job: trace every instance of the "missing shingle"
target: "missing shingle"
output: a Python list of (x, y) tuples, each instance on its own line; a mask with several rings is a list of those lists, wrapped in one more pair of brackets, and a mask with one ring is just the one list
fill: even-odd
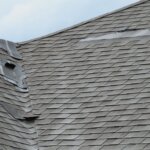
[(138, 29), (126, 29), (122, 31), (112, 32), (108, 33), (104, 35), (96, 37), (91, 37), (84, 39), (80, 40), (80, 42), (88, 42), (93, 41), (106, 40), (110, 40), (124, 38), (132, 38), (137, 37), (150, 36), (150, 30), (148, 29), (136, 30)]

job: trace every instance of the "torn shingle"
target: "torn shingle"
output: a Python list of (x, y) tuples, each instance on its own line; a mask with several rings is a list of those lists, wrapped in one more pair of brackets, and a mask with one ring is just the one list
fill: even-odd
[(122, 31), (111, 33), (106, 34), (106, 35), (95, 37), (92, 38), (92, 37), (80, 40), (82, 41), (80, 42), (88, 42), (92, 41), (105, 40), (110, 40), (122, 38), (130, 38), (137, 37), (150, 36), (150, 30), (148, 29), (145, 29), (141, 30), (131, 30), (127, 31), (129, 30)]
[(21, 55), (19, 53), (16, 48), (16, 44), (10, 41), (5, 41), (7, 40), (0, 39), (0, 48), (4, 50), (12, 57), (16, 59), (20, 59), (18, 60), (22, 59)]
[(27, 85), (25, 81), (26, 76), (25, 76), (24, 72), (23, 72), (21, 67), (17, 64), (13, 62), (7, 61), (1, 61), (0, 64), (1, 68), (0, 66), (0, 74), (3, 75), (4, 79), (15, 85), (19, 88), (22, 90), (20, 91), (26, 91), (24, 92), (28, 91), (27, 89)]
[(38, 115), (35, 115), (31, 112), (25, 112), (19, 108), (15, 106), (14, 106), (11, 104), (6, 103), (4, 102), (0, 102), (0, 104), (8, 113), (10, 115), (14, 118), (20, 120), (29, 121), (33, 121), (38, 118)]

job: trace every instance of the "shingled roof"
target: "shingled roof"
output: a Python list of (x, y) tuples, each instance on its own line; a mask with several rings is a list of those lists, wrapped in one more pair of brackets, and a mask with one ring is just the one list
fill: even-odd
[[(0, 149), (3, 150), (150, 150), (150, 0), (144, 0), (119, 10), (93, 19), (75, 26), (56, 33), (21, 43), (14, 44), (7, 41), (1, 41), (0, 60), (0, 117)], [(13, 48), (17, 45), (17, 49)]]

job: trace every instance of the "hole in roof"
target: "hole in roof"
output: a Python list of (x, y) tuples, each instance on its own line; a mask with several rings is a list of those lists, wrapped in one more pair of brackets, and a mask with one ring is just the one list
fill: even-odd
[(5, 67), (9, 68), (7, 69), (12, 69), (12, 70), (17, 66), (15, 64), (8, 62), (6, 62), (5, 65)]

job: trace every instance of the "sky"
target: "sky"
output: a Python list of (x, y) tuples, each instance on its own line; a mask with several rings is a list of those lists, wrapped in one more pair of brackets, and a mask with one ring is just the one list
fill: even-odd
[(6, 39), (11, 41), (18, 42), (29, 40), (35, 38), (49, 34), (57, 31), (71, 26), (81, 22), (106, 13), (125, 6), (138, 1), (139, 0), (0, 0), (0, 39)]

